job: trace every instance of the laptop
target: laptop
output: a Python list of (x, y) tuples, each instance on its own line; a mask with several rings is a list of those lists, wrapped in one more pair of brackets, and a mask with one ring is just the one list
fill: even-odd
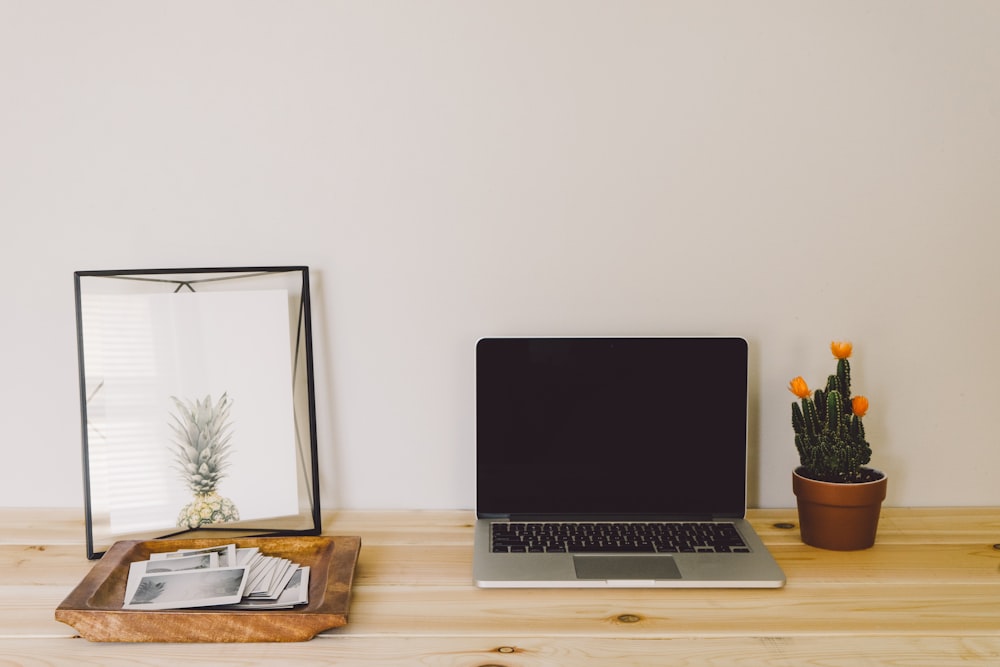
[(476, 349), (477, 512), (473, 577), (478, 587), (780, 587), (785, 583), (784, 573), (746, 520), (748, 344), (740, 337), (509, 337), (479, 339)]

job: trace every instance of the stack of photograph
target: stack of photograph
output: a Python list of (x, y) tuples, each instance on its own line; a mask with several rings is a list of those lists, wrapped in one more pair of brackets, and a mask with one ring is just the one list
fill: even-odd
[(299, 565), (287, 559), (265, 555), (256, 548), (237, 548), (233, 543), (210, 548), (151, 554), (150, 560), (131, 562), (124, 599), (123, 609), (158, 610), (209, 607), (258, 610), (290, 608), (308, 603), (309, 567)]

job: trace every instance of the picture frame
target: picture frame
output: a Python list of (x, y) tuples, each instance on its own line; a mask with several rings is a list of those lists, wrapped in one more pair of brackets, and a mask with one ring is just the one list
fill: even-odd
[(309, 270), (305, 265), (256, 267), (75, 271), (75, 286), (87, 557), (96, 560), (118, 540), (293, 535), (318, 535), (322, 529), (318, 473)]

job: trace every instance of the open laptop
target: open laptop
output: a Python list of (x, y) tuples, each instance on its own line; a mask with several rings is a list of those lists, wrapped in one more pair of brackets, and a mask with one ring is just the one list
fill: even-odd
[(746, 520), (748, 345), (739, 337), (529, 338), (481, 338), (476, 348), (477, 459), (477, 522), (475, 534), (474, 579), (479, 587), (780, 587), (786, 582), (783, 572)]

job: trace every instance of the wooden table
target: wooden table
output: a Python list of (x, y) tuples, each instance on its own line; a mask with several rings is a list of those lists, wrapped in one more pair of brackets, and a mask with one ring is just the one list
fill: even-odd
[(101, 644), (79, 638), (70, 626), (54, 621), (54, 609), (94, 565), (85, 559), (80, 511), (0, 509), (0, 665), (242, 665), (266, 663), (289, 665), (570, 666), (613, 665), (739, 665), (1000, 664), (1000, 549), (1000, 508), (906, 509), (884, 509), (877, 544), (868, 551), (844, 553), (823, 551), (802, 545), (796, 529), (778, 528), (774, 524), (797, 522), (794, 510), (755, 510), (749, 517), (788, 575), (785, 589), (766, 590), (480, 590), (471, 585), (472, 511), (334, 512), (325, 516), (325, 534), (361, 535), (362, 544), (349, 623), (307, 642), (276, 644)]

